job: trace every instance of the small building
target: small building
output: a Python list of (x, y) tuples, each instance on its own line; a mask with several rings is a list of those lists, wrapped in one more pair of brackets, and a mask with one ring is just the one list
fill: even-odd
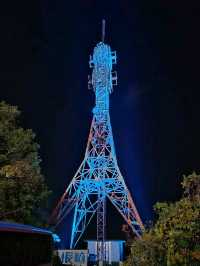
[[(107, 240), (103, 243), (105, 243), (105, 258), (107, 263), (111, 265), (112, 264), (118, 264), (124, 260), (124, 251), (125, 241), (123, 240)], [(96, 262), (97, 260), (97, 245), (98, 241), (96, 240), (87, 240), (88, 246), (89, 257), (88, 260), (91, 264)]]
[(0, 265), (5, 266), (21, 265), (34, 266), (43, 266), (41, 265), (52, 266), (53, 244), (53, 234), (51, 231), (41, 228), (36, 227), (29, 225), (22, 224), (10, 222), (6, 222), (0, 221)]
[(61, 261), (63, 265), (83, 266), (87, 266), (88, 258), (88, 251), (86, 250), (81, 250), (69, 249), (65, 249), (63, 250), (57, 250), (56, 252), (60, 258)]

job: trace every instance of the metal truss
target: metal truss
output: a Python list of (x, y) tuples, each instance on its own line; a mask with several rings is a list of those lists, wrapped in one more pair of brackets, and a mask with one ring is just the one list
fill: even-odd
[(113, 85), (117, 83), (117, 79), (116, 72), (112, 72), (112, 65), (116, 63), (116, 52), (111, 52), (110, 47), (103, 42), (99, 42), (94, 49), (93, 55), (90, 59), (89, 64), (93, 69), (92, 76), (89, 82), (92, 86), (94, 90), (96, 99), (93, 111), (93, 118), (91, 126), (84, 159), (53, 213), (53, 217), (58, 225), (73, 208), (74, 214), (71, 237), (71, 248), (75, 247), (80, 239), (95, 213), (97, 213), (97, 239), (101, 245), (99, 245), (99, 259), (104, 261), (104, 247), (106, 219), (106, 200), (108, 199), (114, 206), (130, 227), (136, 236), (140, 237), (143, 229), (143, 225), (132, 198), (130, 192), (127, 187), (118, 166), (115, 150), (109, 113), (109, 95), (113, 89)]

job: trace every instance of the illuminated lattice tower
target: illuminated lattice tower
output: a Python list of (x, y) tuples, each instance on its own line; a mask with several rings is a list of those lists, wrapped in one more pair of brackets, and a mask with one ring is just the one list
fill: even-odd
[(143, 225), (132, 198), (119, 169), (116, 156), (109, 113), (109, 96), (113, 90), (113, 85), (117, 85), (117, 78), (116, 71), (112, 72), (113, 64), (116, 64), (116, 52), (111, 51), (110, 46), (104, 43), (105, 22), (103, 20), (102, 41), (98, 43), (94, 49), (92, 57), (90, 56), (89, 64), (92, 69), (92, 75), (89, 79), (89, 86), (93, 88), (95, 95), (95, 106), (93, 109), (93, 117), (88, 140), (84, 158), (80, 166), (68, 187), (61, 198), (52, 216), (58, 225), (73, 208), (74, 214), (71, 237), (71, 242), (70, 247), (74, 249), (94, 215), (97, 213), (97, 229), (98, 251), (98, 260), (103, 262), (105, 254), (104, 248), (105, 234), (106, 201), (107, 199), (114, 205), (125, 221), (130, 227), (135, 235), (139, 237), (143, 229)]

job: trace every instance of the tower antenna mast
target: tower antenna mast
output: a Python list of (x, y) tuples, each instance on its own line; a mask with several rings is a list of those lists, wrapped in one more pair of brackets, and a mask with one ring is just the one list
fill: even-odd
[(104, 18), (102, 21), (102, 42), (106, 41), (105, 40), (105, 28), (106, 22)]

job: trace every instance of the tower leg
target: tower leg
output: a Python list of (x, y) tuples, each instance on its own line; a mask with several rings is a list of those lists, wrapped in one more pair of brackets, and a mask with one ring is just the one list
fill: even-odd
[(72, 228), (71, 239), (70, 248), (74, 248), (80, 239), (86, 228), (90, 222), (95, 213), (97, 209), (97, 201), (93, 202), (91, 202), (87, 193), (84, 193), (84, 196), (83, 194), (78, 197), (80, 199), (76, 204), (74, 214), (73, 224)]

